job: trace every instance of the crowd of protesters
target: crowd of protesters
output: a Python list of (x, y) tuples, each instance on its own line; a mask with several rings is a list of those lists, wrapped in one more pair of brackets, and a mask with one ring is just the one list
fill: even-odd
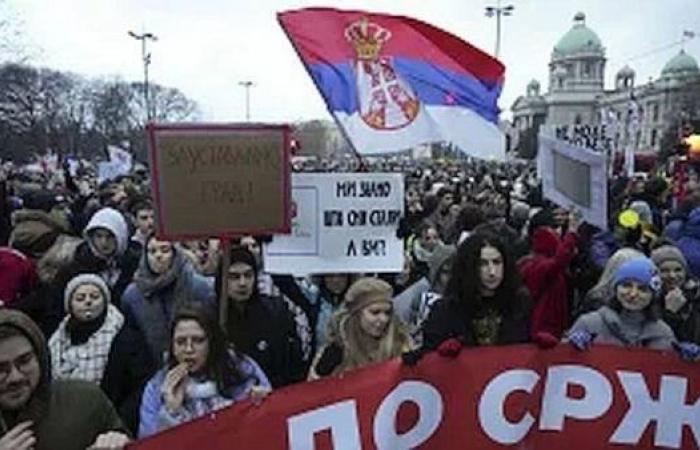
[(396, 234), (405, 241), (405, 270), (397, 274), (315, 273), (306, 278), (265, 274), (261, 247), (270, 237), (246, 235), (225, 249), (217, 240), (175, 242), (163, 241), (154, 236), (154, 209), (147, 170), (143, 169), (98, 184), (92, 164), (45, 173), (6, 163), (0, 168), (0, 384), (0, 450), (121, 448), (131, 439), (144, 437), (249, 398), (259, 403), (273, 389), (345, 372), (396, 357), (413, 366), (432, 349), (447, 357), (457, 355), (462, 347), (532, 343), (547, 349), (564, 342), (582, 351), (598, 343), (672, 351), (688, 361), (700, 359), (700, 187), (692, 176), (684, 182), (682, 199), (665, 172), (610, 179), (609, 227), (601, 230), (583, 221), (576, 208), (560, 208), (544, 200), (531, 162), (494, 163), (467, 160), (418, 162), (394, 158), (361, 163), (350, 160), (296, 162), (295, 170), (318, 171), (360, 170), (404, 173), (406, 210)]

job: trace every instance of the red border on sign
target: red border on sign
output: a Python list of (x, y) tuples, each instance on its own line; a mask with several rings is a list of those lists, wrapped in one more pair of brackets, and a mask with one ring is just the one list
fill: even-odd
[[(185, 240), (217, 237), (222, 238), (232, 238), (236, 236), (246, 235), (289, 234), (291, 230), (290, 203), (291, 193), (290, 145), (291, 139), (291, 126), (283, 124), (279, 125), (240, 123), (223, 124), (207, 123), (191, 123), (157, 124), (152, 123), (147, 125), (147, 140), (150, 145), (149, 153), (150, 158), (152, 185), (158, 218), (157, 238), (167, 240)], [(281, 226), (261, 229), (246, 229), (224, 230), (211, 234), (168, 234), (165, 229), (166, 218), (161, 203), (161, 190), (159, 173), (158, 169), (159, 153), (157, 149), (157, 133), (163, 131), (190, 131), (194, 132), (209, 131), (240, 131), (244, 132), (265, 131), (280, 131), (283, 135), (283, 146), (280, 150), (282, 162), (279, 175), (282, 179), (283, 215), (280, 219)]]

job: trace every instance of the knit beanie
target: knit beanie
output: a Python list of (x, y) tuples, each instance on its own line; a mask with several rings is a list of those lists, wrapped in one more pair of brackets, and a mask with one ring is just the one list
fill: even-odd
[(530, 220), (528, 228), (528, 235), (531, 236), (538, 227), (546, 226), (551, 227), (555, 227), (556, 223), (553, 211), (547, 208), (543, 208), (535, 214), (534, 214)]
[(658, 291), (661, 286), (661, 281), (658, 275), (658, 270), (650, 258), (644, 257), (637, 257), (624, 262), (616, 271), (613, 277), (613, 286), (616, 287), (621, 283), (630, 280), (636, 281), (642, 285), (647, 286), (654, 291)]
[(648, 223), (653, 223), (653, 216), (652, 211), (649, 205), (646, 201), (638, 200), (630, 203), (629, 209), (633, 210), (639, 215), (639, 219), (643, 222)]
[(111, 297), (110, 290), (103, 278), (96, 274), (90, 273), (85, 273), (72, 278), (67, 284), (64, 294), (64, 307), (66, 311), (70, 313), (70, 301), (76, 289), (84, 284), (91, 284), (97, 287), (101, 292), (105, 301), (105, 306), (111, 303)]
[(230, 251), (230, 265), (237, 263), (243, 263), (249, 265), (257, 272), (257, 265), (255, 257), (246, 247), (240, 246), (233, 246)]
[(391, 302), (393, 295), (393, 290), (390, 284), (378, 278), (365, 277), (358, 280), (350, 286), (345, 296), (345, 306), (352, 312), (356, 312), (371, 304), (379, 302)]
[(686, 272), (688, 272), (688, 265), (686, 259), (680, 250), (676, 247), (672, 245), (662, 245), (662, 246), (652, 251), (651, 258), (654, 263), (659, 268), (663, 262), (670, 261), (675, 261), (681, 264)]

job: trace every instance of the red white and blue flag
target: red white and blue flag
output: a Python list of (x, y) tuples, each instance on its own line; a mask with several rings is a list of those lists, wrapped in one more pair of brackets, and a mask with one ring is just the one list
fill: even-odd
[(445, 141), (453, 143), (463, 151), (476, 157), (503, 159), (505, 146), (503, 135), (497, 126), (499, 110), (497, 103), (503, 85), (505, 68), (502, 63), (454, 35), (421, 21), (407, 17), (323, 8), (311, 8), (280, 13), (278, 19), (324, 99), (328, 108), (357, 151), (363, 154), (373, 154), (404, 150), (423, 143)]

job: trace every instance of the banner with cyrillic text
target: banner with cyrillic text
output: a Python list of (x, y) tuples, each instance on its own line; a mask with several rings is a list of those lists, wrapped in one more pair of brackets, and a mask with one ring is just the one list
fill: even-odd
[(664, 353), (641, 349), (627, 349), (599, 345), (586, 352), (579, 352), (568, 345), (541, 351), (532, 345), (464, 349), (457, 358), (447, 358), (434, 354), (427, 355), (416, 367), (408, 367), (395, 360), (338, 377), (293, 386), (273, 393), (259, 406), (245, 402), (132, 445), (135, 450), (225, 449), (306, 450), (447, 450), (466, 449), (492, 450), (510, 447), (528, 449), (611, 450), (664, 448), (675, 449), (697, 449), (700, 441), (700, 363), (683, 362), (674, 352)]
[(292, 232), (287, 235), (275, 235), (271, 243), (265, 246), (264, 260), (266, 272), (299, 275), (333, 273), (399, 272), (403, 269), (403, 241), (395, 236), (399, 221), (403, 213), (404, 197), (403, 180), (401, 174), (373, 173), (292, 173)]

